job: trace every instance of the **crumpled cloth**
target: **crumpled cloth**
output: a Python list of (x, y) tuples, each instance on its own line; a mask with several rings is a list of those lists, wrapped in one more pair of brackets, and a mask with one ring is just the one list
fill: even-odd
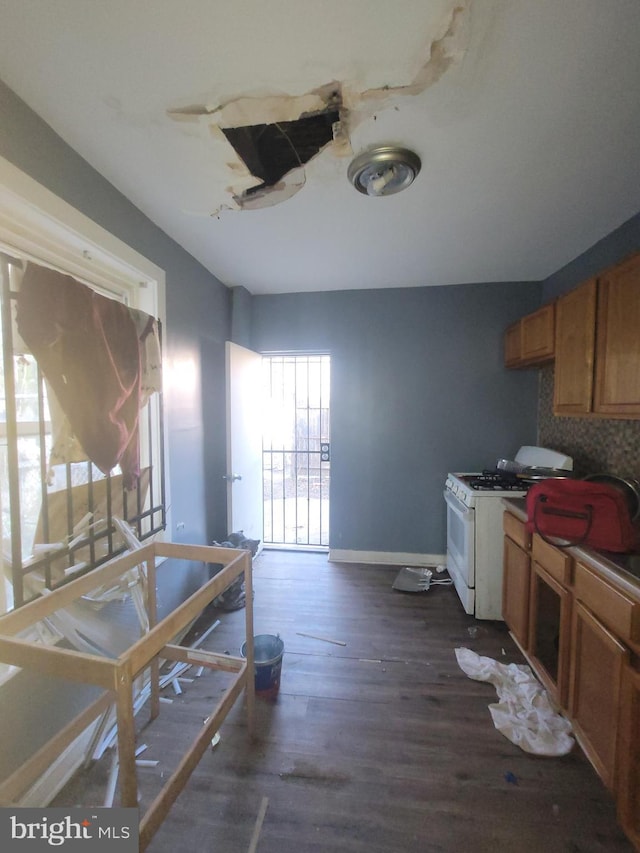
[(562, 756), (570, 752), (574, 744), (571, 723), (554, 709), (547, 692), (537, 680), (528, 665), (503, 664), (465, 648), (456, 648), (455, 652), (459, 666), (468, 677), (493, 684), (497, 691), (499, 702), (488, 706), (496, 729), (525, 752), (546, 756)]
[[(56, 428), (54, 450), (63, 456), (60, 460), (52, 453), (51, 465), (69, 456), (73, 462), (82, 452), (106, 475), (119, 463), (125, 487), (132, 490), (139, 475), (139, 410), (148, 393), (156, 389), (160, 366), (159, 353), (149, 347), (153, 342), (154, 319), (115, 300), (101, 295), (72, 277), (30, 262), (25, 269), (18, 294), (16, 317), (19, 334), (36, 359), (69, 425)], [(156, 372), (149, 378), (150, 386), (143, 388), (142, 366), (150, 359)], [(68, 439), (71, 433), (78, 438), (80, 449)]]

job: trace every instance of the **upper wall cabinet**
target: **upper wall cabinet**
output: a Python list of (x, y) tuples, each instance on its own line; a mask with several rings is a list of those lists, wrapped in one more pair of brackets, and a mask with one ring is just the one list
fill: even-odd
[(516, 323), (507, 328), (504, 339), (504, 359), (506, 367), (527, 367), (540, 364), (553, 359), (554, 355), (555, 303), (549, 303), (536, 311), (524, 317)]
[(522, 366), (521, 322), (517, 321), (506, 329), (504, 336), (504, 360), (505, 366), (510, 368)]
[(608, 417), (640, 418), (640, 254), (603, 275), (599, 282), (594, 411)]
[(557, 300), (556, 353), (554, 400), (554, 414), (559, 415), (593, 415), (611, 418), (640, 419), (640, 254), (608, 271), (598, 278), (590, 280)]
[(554, 414), (559, 415), (583, 415), (591, 412), (593, 393), (593, 377), (596, 319), (597, 280), (593, 278), (557, 300), (556, 317), (556, 358), (554, 384)]

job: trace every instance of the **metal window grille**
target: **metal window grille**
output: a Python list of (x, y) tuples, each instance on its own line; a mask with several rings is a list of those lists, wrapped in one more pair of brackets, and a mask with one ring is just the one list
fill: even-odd
[(34, 358), (16, 345), (15, 306), (23, 264), (21, 260), (0, 252), (0, 324), (2, 371), (0, 379), (0, 506), (2, 521), (2, 549), (1, 562), (4, 572), (0, 585), (10, 581), (5, 608), (18, 607), (40, 594), (45, 589), (52, 590), (104, 563), (127, 550), (127, 543), (121, 532), (120, 519), (141, 542), (166, 528), (164, 463), (163, 405), (161, 392), (154, 394), (140, 413), (140, 476), (134, 490), (125, 490), (118, 467), (105, 476), (90, 461), (68, 462), (50, 469), (51, 429), (45, 381)]
[(263, 439), (264, 544), (304, 547), (327, 547), (329, 542), (330, 430), (329, 418), (330, 356), (325, 354), (310, 355), (265, 355), (263, 361), (265, 394), (268, 414)]

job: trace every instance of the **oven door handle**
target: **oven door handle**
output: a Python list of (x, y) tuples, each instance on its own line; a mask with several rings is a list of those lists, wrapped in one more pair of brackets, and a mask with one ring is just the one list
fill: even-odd
[(458, 515), (470, 517), (474, 514), (474, 509), (466, 506), (449, 490), (445, 488), (444, 497), (446, 502)]

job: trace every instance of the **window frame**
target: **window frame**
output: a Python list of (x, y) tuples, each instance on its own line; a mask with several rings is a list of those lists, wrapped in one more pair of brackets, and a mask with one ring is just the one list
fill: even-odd
[[(26, 261), (31, 260), (70, 275), (105, 295), (114, 297), (157, 318), (166, 330), (166, 284), (165, 271), (0, 156), (0, 251)], [(171, 529), (169, 485), (169, 459), (166, 439), (163, 446), (165, 530), (155, 536), (162, 540)], [(158, 425), (161, 434), (167, 435), (166, 410), (162, 410), (162, 417)], [(166, 377), (166, 356), (163, 350), (163, 373)], [(0, 562), (0, 577), (4, 577), (4, 570)]]

